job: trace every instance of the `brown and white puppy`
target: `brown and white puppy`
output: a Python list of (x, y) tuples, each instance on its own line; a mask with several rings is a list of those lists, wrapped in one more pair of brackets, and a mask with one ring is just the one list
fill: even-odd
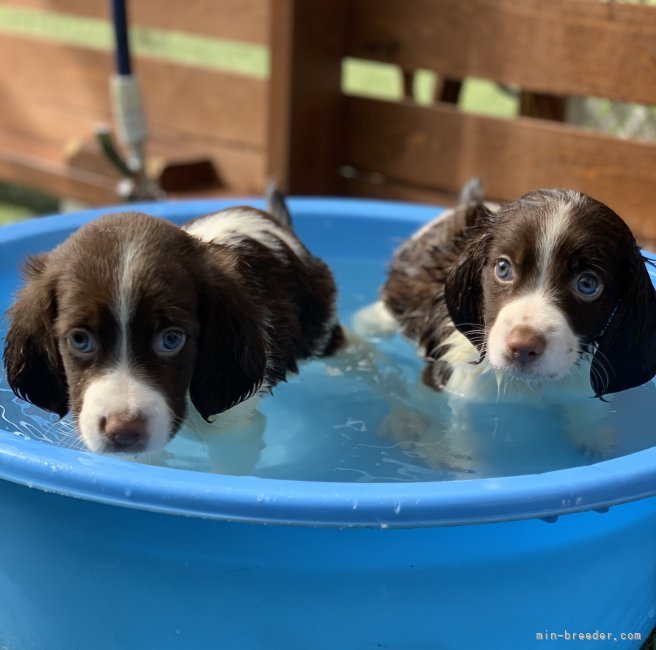
[(135, 453), (160, 450), (174, 436), (186, 418), (222, 422), (234, 412), (253, 411), (257, 397), (293, 372), (301, 359), (331, 354), (342, 342), (342, 331), (336, 317), (334, 280), (326, 264), (311, 254), (295, 235), (282, 197), (274, 191), (271, 214), (248, 207), (234, 207), (195, 220), (179, 228), (169, 222), (140, 213), (110, 214), (86, 225), (50, 253), (30, 259), (26, 265), (26, 282), (9, 313), (11, 324), (5, 341), (4, 360), (9, 384), (17, 395), (60, 416), (72, 411), (82, 440), (91, 451)]
[(560, 397), (601, 396), (644, 384), (656, 374), (656, 295), (643, 258), (628, 227), (611, 208), (579, 192), (563, 190), (535, 190), (514, 201), (491, 209), (478, 196), (423, 227), (395, 253), (380, 303), (360, 314), (355, 326), (361, 331), (399, 326), (404, 335), (417, 342), (426, 361), (423, 379), (428, 386), (477, 400), (521, 398), (555, 400)]

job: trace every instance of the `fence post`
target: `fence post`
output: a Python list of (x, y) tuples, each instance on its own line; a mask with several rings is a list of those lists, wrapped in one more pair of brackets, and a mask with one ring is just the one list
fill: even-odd
[(284, 192), (294, 194), (339, 194), (341, 186), (338, 169), (342, 159), (344, 137), (343, 118), (344, 103), (341, 91), (341, 67), (346, 45), (348, 21), (347, 0), (272, 0), (271, 35), (271, 70), (269, 95), (268, 174), (275, 178)]

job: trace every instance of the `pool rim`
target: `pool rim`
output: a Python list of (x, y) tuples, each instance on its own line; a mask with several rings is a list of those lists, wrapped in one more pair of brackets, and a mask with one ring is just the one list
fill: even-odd
[[(378, 483), (343, 483), (302, 481), (221, 475), (143, 465), (72, 449), (61, 448), (0, 431), (0, 478), (25, 486), (105, 504), (170, 514), (241, 522), (306, 526), (399, 528), (404, 527), (467, 525), (535, 518), (554, 520), (558, 516), (586, 510), (606, 511), (610, 506), (656, 496), (656, 447), (595, 464), (537, 474), (440, 482)], [(262, 199), (232, 198), (114, 206), (30, 220), (0, 228), (0, 246), (27, 237), (67, 231), (110, 211), (141, 210), (167, 218), (180, 211), (188, 219), (228, 205), (247, 203), (262, 206)], [(373, 200), (298, 197), (290, 200), (291, 211), (309, 217), (390, 219), (420, 224), (441, 211), (441, 207)]]

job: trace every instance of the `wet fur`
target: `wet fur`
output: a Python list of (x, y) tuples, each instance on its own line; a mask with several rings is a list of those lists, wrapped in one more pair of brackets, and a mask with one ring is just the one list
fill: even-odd
[[(335, 313), (336, 287), (328, 267), (306, 249), (294, 235), (285, 203), (280, 196), (271, 214), (248, 208), (233, 208), (204, 219), (220, 219), (231, 210), (239, 210), (278, 229), (283, 239), (272, 236), (263, 243), (245, 233), (224, 241), (205, 241), (201, 235), (205, 224), (197, 220), (184, 227), (201, 229), (198, 237), (166, 221), (139, 213), (110, 214), (83, 227), (50, 253), (28, 259), (25, 265), (25, 282), (8, 314), (11, 322), (5, 341), (4, 360), (9, 385), (18, 396), (62, 417), (70, 410), (77, 420), (83, 408), (85, 394), (93, 382), (120, 367), (146, 392), (151, 391), (163, 397), (170, 430), (162, 433), (164, 443), (173, 436), (193, 408), (206, 421), (271, 388), (297, 370), (300, 360), (330, 354), (342, 345), (343, 335)], [(174, 357), (163, 360), (153, 352), (153, 334), (172, 324), (181, 327), (188, 336), (183, 349)], [(79, 359), (67, 343), (67, 333), (76, 326), (92, 330), (101, 347), (94, 359)], [(122, 290), (131, 297), (128, 341), (121, 342), (122, 326), (116, 307)], [(125, 262), (126, 250), (132, 251), (134, 260)], [(126, 264), (124, 278), (116, 269)]]
[[(538, 253), (535, 237), (536, 223), (547, 218), (554, 206), (564, 202), (571, 202), (572, 218), (555, 246), (547, 267), (549, 289), (555, 305), (565, 316), (580, 345), (579, 358), (590, 362), (588, 393), (598, 397), (640, 385), (652, 378), (656, 372), (656, 296), (642, 256), (628, 227), (610, 208), (584, 195), (562, 190), (537, 190), (492, 211), (479, 200), (460, 206), (448, 217), (449, 227), (437, 220), (402, 245), (395, 255), (383, 293), (383, 300), (406, 336), (417, 342), (427, 362), (423, 376), (424, 382), (436, 390), (449, 388), (455, 365), (450, 361), (455, 331), (462, 333), (469, 341), (475, 360), (485, 365), (489, 332), (501, 308), (531, 286)], [(522, 283), (511, 291), (500, 288), (491, 275), (490, 268), (500, 250), (510, 250), (526, 269)], [(604, 279), (605, 290), (595, 303), (578, 302), (568, 288), (568, 282), (577, 269), (590, 267)], [(471, 374), (482, 369), (469, 364)]]

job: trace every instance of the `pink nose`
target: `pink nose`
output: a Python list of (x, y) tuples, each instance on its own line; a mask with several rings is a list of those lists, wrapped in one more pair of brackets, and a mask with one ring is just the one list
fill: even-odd
[(137, 451), (143, 448), (145, 445), (147, 435), (146, 426), (146, 418), (140, 415), (131, 415), (118, 413), (100, 419), (100, 430), (110, 442), (116, 451)]
[(511, 330), (506, 340), (507, 354), (511, 360), (522, 365), (530, 364), (540, 358), (546, 347), (546, 339), (542, 334), (527, 326), (517, 326)]

